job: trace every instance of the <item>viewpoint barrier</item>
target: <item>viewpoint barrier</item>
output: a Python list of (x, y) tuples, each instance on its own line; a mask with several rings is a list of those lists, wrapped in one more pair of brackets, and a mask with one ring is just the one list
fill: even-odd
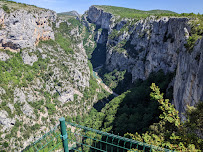
[(165, 152), (171, 152), (172, 150), (167, 149), (151, 145), (141, 142), (126, 138), (116, 135), (108, 133), (94, 129), (82, 126), (74, 123), (64, 121), (66, 120), (63, 117), (58, 120), (61, 122), (50, 131), (44, 135), (32, 144), (24, 149), (23, 152), (49, 152), (53, 151), (58, 152), (73, 152), (77, 151), (82, 152), (90, 152), (88, 151), (97, 152), (158, 152), (156, 151)]

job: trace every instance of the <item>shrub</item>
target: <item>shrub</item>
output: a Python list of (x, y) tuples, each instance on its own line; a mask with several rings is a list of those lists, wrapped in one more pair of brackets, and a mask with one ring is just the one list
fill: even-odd
[(196, 41), (201, 37), (196, 34), (193, 34), (193, 35), (188, 38), (190, 39), (188, 39), (186, 44), (185, 45), (185, 46), (188, 50), (189, 53), (191, 53), (194, 47), (196, 42)]
[(3, 5), (2, 7), (3, 9), (6, 13), (10, 13), (10, 10), (7, 5)]
[(8, 147), (8, 143), (6, 142), (3, 143), (4, 148), (7, 148)]

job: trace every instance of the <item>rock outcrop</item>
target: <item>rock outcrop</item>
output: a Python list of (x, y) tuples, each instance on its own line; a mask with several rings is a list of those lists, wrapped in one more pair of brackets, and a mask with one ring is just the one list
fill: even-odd
[(194, 106), (197, 102), (202, 101), (203, 101), (203, 37), (202, 39), (197, 41), (196, 45), (191, 53), (188, 53), (186, 50), (179, 53), (177, 67), (175, 79), (174, 84), (174, 102), (175, 106), (180, 112), (181, 113), (185, 112), (186, 108), (186, 105)]
[(52, 22), (55, 22), (56, 18), (56, 14), (54, 11), (48, 10), (39, 9), (36, 11), (34, 11), (22, 9), (13, 10), (8, 13), (3, 10), (3, 8), (0, 8), (0, 28), (1, 26), (0, 35), (0, 48), (3, 49), (7, 49), (13, 51), (13, 52), (20, 51), (20, 49), (29, 47), (32, 48), (39, 43), (40, 40), (43, 40), (54, 39), (54, 33), (52, 27)]

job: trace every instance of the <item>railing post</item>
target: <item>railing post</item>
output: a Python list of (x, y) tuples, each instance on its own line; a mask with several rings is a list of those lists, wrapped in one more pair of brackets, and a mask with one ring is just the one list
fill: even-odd
[(62, 117), (59, 119), (60, 123), (61, 131), (61, 135), (63, 143), (64, 152), (69, 152), (68, 145), (68, 138), (66, 130), (65, 118), (63, 117)]

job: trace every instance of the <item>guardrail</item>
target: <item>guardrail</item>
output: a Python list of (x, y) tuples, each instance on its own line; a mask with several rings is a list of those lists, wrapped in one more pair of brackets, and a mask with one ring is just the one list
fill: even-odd
[(151, 145), (141, 142), (126, 138), (116, 135), (101, 131), (83, 126), (73, 123), (64, 121), (66, 120), (63, 117), (59, 119), (60, 123), (60, 124), (29, 146), (24, 149), (23, 152), (46, 152), (57, 151), (72, 152), (76, 151), (83, 152), (83, 151), (87, 152), (91, 151), (96, 152), (96, 151), (101, 152), (141, 152), (139, 151), (146, 152), (151, 152), (160, 151), (169, 152), (173, 150), (171, 150)]

